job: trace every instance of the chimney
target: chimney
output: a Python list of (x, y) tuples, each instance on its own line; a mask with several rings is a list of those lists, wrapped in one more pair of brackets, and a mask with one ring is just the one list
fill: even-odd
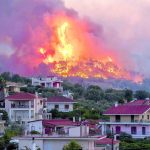
[(37, 99), (38, 97), (38, 92), (35, 92), (35, 95)]
[(128, 102), (127, 99), (124, 99), (124, 103), (127, 103)]
[(117, 139), (117, 135), (114, 135), (114, 141), (118, 140)]
[(75, 117), (73, 117), (73, 122), (75, 122)]
[(79, 122), (81, 122), (81, 117), (79, 117)]
[(118, 105), (118, 102), (115, 102), (115, 107), (119, 106)]

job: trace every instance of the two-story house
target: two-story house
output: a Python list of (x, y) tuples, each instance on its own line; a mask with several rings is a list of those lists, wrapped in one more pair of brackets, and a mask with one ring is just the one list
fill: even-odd
[(13, 94), (17, 92), (19, 93), (21, 88), (26, 87), (27, 87), (27, 85), (20, 83), (10, 82), (6, 82), (6, 85), (4, 89), (5, 95), (6, 96), (12, 95)]
[(43, 108), (43, 104), (44, 98), (39, 97), (38, 94), (22, 93), (16, 93), (16, 94), (6, 97), (5, 102), (5, 108), (8, 113), (10, 120), (13, 122), (28, 123), (26, 122), (31, 121), (37, 119), (41, 119), (42, 117)]
[(51, 88), (62, 89), (62, 85), (61, 85), (63, 81), (54, 76), (50, 76), (46, 77), (42, 77), (36, 78), (32, 78), (32, 85), (35, 86), (41, 86), (47, 88)]
[(106, 122), (100, 122), (100, 123), (102, 126), (102, 134), (105, 135), (109, 130), (112, 131), (112, 129), (114, 133), (119, 135), (121, 132), (125, 132), (132, 135), (133, 138), (142, 138), (150, 136), (150, 100), (136, 100), (125, 104), (119, 105), (115, 104), (117, 105), (113, 106), (105, 111), (104, 114), (105, 115), (110, 117), (110, 121)]
[(62, 96), (53, 96), (55, 97), (48, 98), (46, 103), (47, 111), (49, 111), (53, 109), (56, 109), (61, 112), (68, 112), (73, 111), (73, 107), (74, 103), (76, 103), (73, 99)]

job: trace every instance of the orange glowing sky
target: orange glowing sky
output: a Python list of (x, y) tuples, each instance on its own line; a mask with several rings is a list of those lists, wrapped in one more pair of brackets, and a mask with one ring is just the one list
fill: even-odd
[(24, 0), (9, 1), (2, 0), (0, 4), (0, 72), (8, 71), (26, 76), (45, 75), (45, 76), (51, 74), (51, 72), (62, 76), (78, 76), (86, 78), (94, 77), (105, 78), (103, 79), (111, 78), (135, 80), (140, 80), (141, 78), (138, 74), (142, 74), (144, 78), (149, 78), (150, 71), (149, 66), (150, 51), (149, 50), (149, 40), (150, 36), (149, 29), (149, 21), (146, 14), (149, 14), (150, 2), (147, 0), (137, 0), (133, 2), (133, 0), (118, 0), (118, 2), (115, 0), (83, 0), (79, 2), (75, 0)]
[[(42, 61), (46, 64), (54, 64), (52, 71), (53, 72), (61, 76), (67, 77), (70, 76), (79, 76), (85, 78), (93, 77), (106, 79), (111, 77), (114, 78), (122, 78), (132, 80), (130, 73), (118, 67), (123, 67), (117, 60), (117, 54), (111, 52), (104, 47), (101, 41), (95, 38), (89, 33), (90, 29), (89, 24), (83, 20), (79, 20), (75, 18), (67, 16), (62, 12), (49, 19), (49, 16), (45, 16), (45, 21), (47, 25), (49, 30), (51, 30), (52, 37), (49, 40), (49, 44), (39, 47), (38, 51), (42, 56)], [(135, 78), (135, 82), (141, 81), (140, 75)]]

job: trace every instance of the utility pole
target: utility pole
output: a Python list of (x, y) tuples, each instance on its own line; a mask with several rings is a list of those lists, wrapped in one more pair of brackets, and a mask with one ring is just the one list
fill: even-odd
[(32, 141), (32, 150), (36, 150), (35, 138), (33, 136)]
[(112, 127), (112, 150), (114, 150), (114, 132)]

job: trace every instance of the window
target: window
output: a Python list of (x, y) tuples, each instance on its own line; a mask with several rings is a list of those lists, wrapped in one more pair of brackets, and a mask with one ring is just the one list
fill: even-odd
[(149, 120), (149, 115), (147, 115), (147, 119)]
[(116, 122), (120, 122), (121, 118), (120, 120), (120, 115), (116, 115), (115, 118), (116, 116)]
[(131, 127), (131, 134), (136, 134), (137, 132), (137, 131), (136, 127)]
[(59, 109), (59, 105), (55, 105), (55, 109)]
[(35, 126), (31, 126), (31, 131), (35, 130)]
[(145, 135), (146, 133), (146, 128), (144, 127), (142, 127), (142, 135)]
[(144, 115), (142, 115), (142, 119), (144, 119)]
[(120, 126), (116, 126), (116, 134), (120, 134), (121, 130), (121, 127)]
[(131, 115), (131, 122), (134, 122), (134, 115)]
[(65, 109), (69, 109), (69, 105), (65, 105)]
[(25, 121), (22, 121), (22, 124), (25, 124)]
[(44, 104), (43, 103), (42, 99), (41, 101), (40, 99), (40, 105)]

